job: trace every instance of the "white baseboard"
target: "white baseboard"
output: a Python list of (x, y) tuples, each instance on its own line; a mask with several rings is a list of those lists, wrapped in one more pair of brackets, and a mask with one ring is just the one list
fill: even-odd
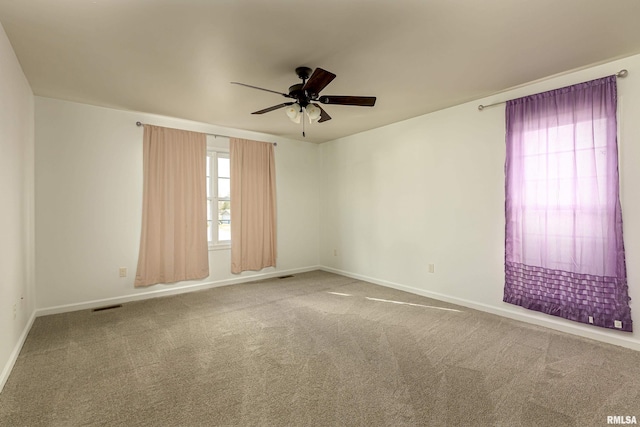
[(181, 294), (200, 290), (249, 282), (287, 275), (300, 273), (322, 269), (318, 265), (294, 269), (272, 271), (265, 273), (255, 274), (234, 278), (182, 286), (171, 288), (152, 290), (129, 295), (82, 302), (57, 306), (36, 309), (36, 317), (48, 315), (95, 308), (111, 305), (165, 296)]
[(589, 327), (562, 319), (557, 320), (552, 316), (534, 313), (519, 307), (513, 306), (514, 310), (477, 302), (408, 286), (397, 283), (366, 276), (321, 265), (321, 270), (395, 289), (466, 307), (535, 325), (541, 326), (606, 343), (616, 345), (634, 350), (640, 351), (640, 342), (627, 337), (628, 332), (623, 332), (612, 330), (596, 330)]
[(11, 354), (0, 375), (0, 393), (1, 393), (17, 360), (18, 357), (36, 317), (35, 311), (33, 311), (18, 340)]

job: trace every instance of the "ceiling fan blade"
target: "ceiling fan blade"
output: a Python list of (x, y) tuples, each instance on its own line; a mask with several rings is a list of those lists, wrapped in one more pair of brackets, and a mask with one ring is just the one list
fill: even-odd
[(331, 120), (331, 116), (318, 104), (314, 103), (313, 105), (317, 107), (320, 111), (321, 113), (318, 122), (319, 123), (326, 121)]
[(276, 110), (290, 105), (295, 104), (292, 102), (288, 102), (286, 103), (285, 103), (277, 105), (261, 110), (251, 113), (252, 114), (262, 114)]
[(352, 96), (322, 96), (317, 100), (324, 104), (350, 105), (357, 106), (366, 106), (370, 107), (374, 106), (376, 101), (376, 97)]
[(246, 84), (241, 83), (237, 82), (231, 82), (229, 83), (234, 84), (242, 86), (260, 90), (277, 94), (290, 98), (290, 95), (276, 91)]
[(320, 68), (316, 68), (315, 70), (309, 79), (304, 85), (303, 90), (310, 94), (318, 95), (336, 76), (337, 75)]

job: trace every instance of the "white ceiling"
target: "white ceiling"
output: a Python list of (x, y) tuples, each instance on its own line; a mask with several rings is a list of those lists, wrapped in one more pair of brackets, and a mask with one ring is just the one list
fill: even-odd
[(322, 142), (406, 119), (479, 98), (541, 78), (640, 52), (640, 0), (183, 0), (0, 0), (0, 20), (36, 95), (134, 111), (140, 111), (301, 139), (301, 126), (288, 121), (283, 110), (260, 115), (249, 113), (286, 101), (278, 95), (229, 84), (233, 80), (282, 92), (299, 81), (293, 70), (298, 66), (321, 67), (338, 75), (321, 94), (378, 96), (374, 108), (331, 105), (324, 106), (333, 119), (324, 123), (307, 125), (307, 141)]

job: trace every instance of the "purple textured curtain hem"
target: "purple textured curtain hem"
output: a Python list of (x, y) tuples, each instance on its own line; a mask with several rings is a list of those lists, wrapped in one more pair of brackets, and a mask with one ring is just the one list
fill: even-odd
[[(525, 308), (583, 323), (590, 323), (596, 326), (620, 329), (624, 331), (632, 332), (632, 322), (628, 305), (628, 289), (626, 281), (615, 277), (594, 276), (530, 266), (522, 264), (507, 262), (505, 266), (506, 281), (508, 285), (508, 290), (504, 296), (504, 302), (521, 306)], [(616, 328), (614, 320), (621, 321), (620, 328)]]
[(506, 106), (507, 153), (505, 165), (506, 184), (505, 287), (503, 301), (529, 309), (601, 327), (632, 331), (625, 262), (619, 189), (616, 111), (617, 97), (615, 75), (510, 101)]

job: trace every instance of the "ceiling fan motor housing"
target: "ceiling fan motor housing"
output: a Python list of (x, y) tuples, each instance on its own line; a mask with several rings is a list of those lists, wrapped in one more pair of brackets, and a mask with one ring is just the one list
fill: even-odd
[(296, 84), (289, 87), (289, 97), (295, 99), (301, 107), (306, 107), (310, 103), (311, 99), (308, 95), (303, 89), (304, 84)]

